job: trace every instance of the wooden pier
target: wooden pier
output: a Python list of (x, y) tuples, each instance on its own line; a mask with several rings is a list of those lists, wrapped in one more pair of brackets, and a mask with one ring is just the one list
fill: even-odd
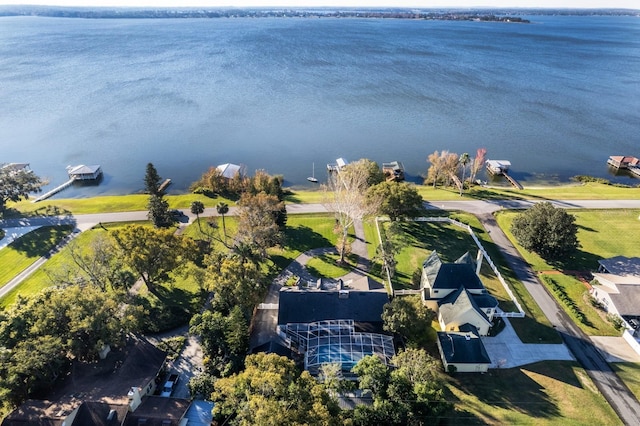
[(173, 181), (169, 178), (166, 178), (159, 186), (158, 191), (161, 192), (165, 190), (172, 182)]
[(32, 203), (36, 203), (46, 199), (54, 195), (72, 185), (76, 181), (96, 181), (101, 178), (102, 174), (101, 166), (97, 165), (88, 166), (82, 165), (77, 166), (67, 166), (66, 170), (69, 176), (69, 180), (33, 200)]
[(73, 184), (73, 183), (76, 179), (75, 178), (71, 178), (66, 182), (58, 186), (33, 200), (32, 203), (36, 203), (40, 201), (44, 200), (52, 196)]
[(512, 177), (505, 171), (506, 172), (503, 172), (504, 177), (516, 188), (520, 190), (524, 189), (523, 188), (523, 187), (516, 179)]

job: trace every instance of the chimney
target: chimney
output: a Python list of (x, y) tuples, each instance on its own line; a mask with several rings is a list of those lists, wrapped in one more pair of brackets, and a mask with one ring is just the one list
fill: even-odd
[(131, 387), (128, 393), (129, 405), (129, 409), (132, 413), (133, 412), (137, 409), (141, 402), (140, 388), (136, 387)]

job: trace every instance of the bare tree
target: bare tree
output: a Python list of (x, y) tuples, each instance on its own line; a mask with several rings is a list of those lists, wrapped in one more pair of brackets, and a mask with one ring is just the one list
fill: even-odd
[[(428, 156), (427, 160), (431, 165), (428, 170), (427, 178), (425, 179), (425, 183), (432, 182), (435, 189), (437, 183), (442, 171), (441, 155), (438, 151), (434, 151), (433, 153)], [(443, 157), (447, 151), (443, 151), (442, 153)]]
[(476, 155), (471, 164), (470, 181), (473, 182), (475, 181), (477, 174), (481, 169), (485, 163), (487, 150), (484, 148), (478, 148), (476, 154)]
[(347, 239), (349, 230), (353, 225), (355, 221), (361, 220), (366, 216), (374, 214), (379, 208), (381, 201), (367, 196), (369, 173), (366, 163), (361, 160), (348, 165), (338, 172), (331, 173), (324, 188), (325, 194), (323, 203), (327, 210), (334, 212), (336, 220), (336, 226), (340, 233), (338, 250), (340, 254), (340, 263), (344, 263), (344, 256), (348, 243)]

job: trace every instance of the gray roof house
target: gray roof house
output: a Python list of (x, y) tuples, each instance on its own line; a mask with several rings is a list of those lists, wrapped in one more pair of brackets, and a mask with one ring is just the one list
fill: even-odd
[(490, 358), (478, 334), (472, 331), (465, 332), (437, 332), (437, 344), (445, 370), (450, 372), (451, 366), (455, 367), (455, 371), (460, 372), (486, 372), (491, 364)]
[(640, 257), (630, 258), (622, 256), (618, 256), (608, 259), (599, 260), (599, 271), (592, 274), (599, 285), (593, 285), (591, 289), (591, 295), (600, 302), (609, 313), (617, 315), (627, 322), (629, 328), (640, 332)]

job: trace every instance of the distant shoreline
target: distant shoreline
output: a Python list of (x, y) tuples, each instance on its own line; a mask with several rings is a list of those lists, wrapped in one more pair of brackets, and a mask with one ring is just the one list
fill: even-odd
[(0, 6), (0, 17), (25, 16), (94, 19), (170, 19), (203, 18), (207, 19), (222, 18), (340, 18), (430, 20), (523, 23), (531, 22), (518, 16), (526, 15), (619, 16), (640, 16), (640, 9), (538, 9), (504, 8), (432, 8), (317, 8), (182, 8), (178, 7), (166, 8), (134, 7), (80, 7), (17, 5)]

